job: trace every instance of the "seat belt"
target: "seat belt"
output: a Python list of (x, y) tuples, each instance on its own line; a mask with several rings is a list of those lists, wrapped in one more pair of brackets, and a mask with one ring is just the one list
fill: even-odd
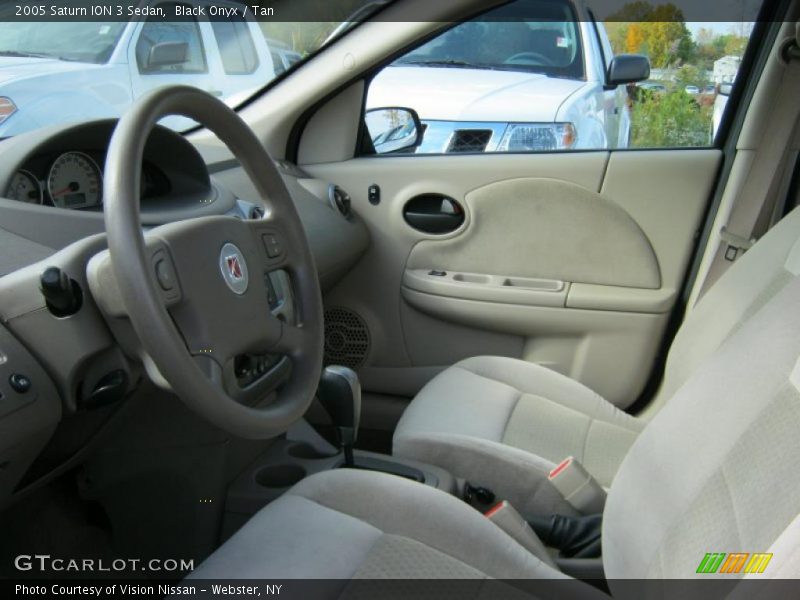
[(779, 190), (782, 185), (786, 168), (789, 147), (795, 136), (797, 125), (798, 98), (800, 98), (800, 23), (796, 23), (795, 40), (784, 48), (785, 68), (770, 121), (764, 131), (755, 157), (726, 224), (720, 231), (720, 242), (713, 260), (707, 272), (698, 298), (702, 296), (739, 257), (752, 247), (757, 239), (757, 233), (764, 233), (769, 227), (780, 194)]

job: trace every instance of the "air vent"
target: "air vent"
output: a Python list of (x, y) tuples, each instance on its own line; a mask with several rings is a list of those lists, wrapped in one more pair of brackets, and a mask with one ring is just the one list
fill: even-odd
[(486, 130), (468, 129), (466, 130), (456, 130), (453, 135), (447, 150), (450, 153), (459, 153), (484, 152), (492, 136), (492, 130)]
[(329, 201), (332, 207), (344, 217), (349, 218), (351, 214), (351, 198), (343, 189), (335, 185), (331, 185), (329, 188)]
[(351, 310), (342, 308), (327, 308), (324, 313), (325, 331), (324, 359), (325, 365), (341, 365), (356, 370), (364, 364), (370, 349), (370, 337), (368, 328), (361, 316)]

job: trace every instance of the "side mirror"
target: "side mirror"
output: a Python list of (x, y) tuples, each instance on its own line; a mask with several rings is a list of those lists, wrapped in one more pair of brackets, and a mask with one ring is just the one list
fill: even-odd
[(608, 71), (607, 82), (607, 86), (611, 88), (622, 85), (639, 82), (649, 79), (651, 70), (649, 59), (645, 56), (632, 54), (623, 54), (613, 58)]
[(187, 42), (179, 41), (158, 43), (152, 46), (147, 57), (146, 66), (149, 69), (182, 64), (188, 61), (189, 46)]
[(733, 87), (733, 83), (722, 83), (719, 87), (719, 94), (727, 97), (731, 95)]
[(368, 110), (365, 115), (366, 126), (376, 154), (385, 154), (414, 149), (422, 143), (423, 127), (417, 113), (413, 109), (398, 107), (387, 107)]

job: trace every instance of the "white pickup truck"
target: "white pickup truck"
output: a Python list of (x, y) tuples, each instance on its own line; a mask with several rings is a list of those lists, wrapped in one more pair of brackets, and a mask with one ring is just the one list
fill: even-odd
[[(0, 22), (0, 137), (7, 137), (46, 125), (92, 118), (117, 117), (139, 96), (151, 89), (167, 84), (187, 84), (210, 92), (233, 105), (243, 100), (289, 67), (296, 56), (284, 46), (269, 44), (256, 21), (245, 18), (218, 21), (187, 16), (180, 19), (142, 19), (125, 22), (76, 22), (62, 21)], [(164, 7), (174, 13), (175, 2), (151, 1), (142, 3), (142, 7)], [(190, 125), (189, 120), (172, 118), (167, 124), (176, 128)], [(204, 0), (181, 0), (182, 5), (209, 6)], [(214, 0), (214, 6), (225, 5), (224, 1)]]
[(379, 73), (370, 85), (367, 108), (400, 107), (414, 109), (423, 123), (424, 135), (416, 153), (503, 152), (614, 148), (628, 147), (631, 125), (626, 84), (649, 78), (649, 60), (639, 55), (614, 55), (603, 24), (597, 23), (583, 1), (559, 0), (518, 0), (473, 20), (462, 23), (400, 58)]

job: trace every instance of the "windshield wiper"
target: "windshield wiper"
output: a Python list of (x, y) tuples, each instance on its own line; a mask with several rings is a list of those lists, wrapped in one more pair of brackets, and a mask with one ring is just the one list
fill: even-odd
[(59, 58), (48, 54), (29, 52), (10, 50), (0, 50), (0, 56), (11, 57), (38, 58), (46, 58), (50, 59)]
[(467, 61), (453, 59), (439, 60), (420, 59), (418, 60), (411, 60), (399, 61), (394, 64), (399, 65), (428, 66), (436, 67), (438, 66), (449, 67), (456, 67), (469, 68), (488, 69), (493, 68), (492, 66), (483, 64), (467, 62)]

